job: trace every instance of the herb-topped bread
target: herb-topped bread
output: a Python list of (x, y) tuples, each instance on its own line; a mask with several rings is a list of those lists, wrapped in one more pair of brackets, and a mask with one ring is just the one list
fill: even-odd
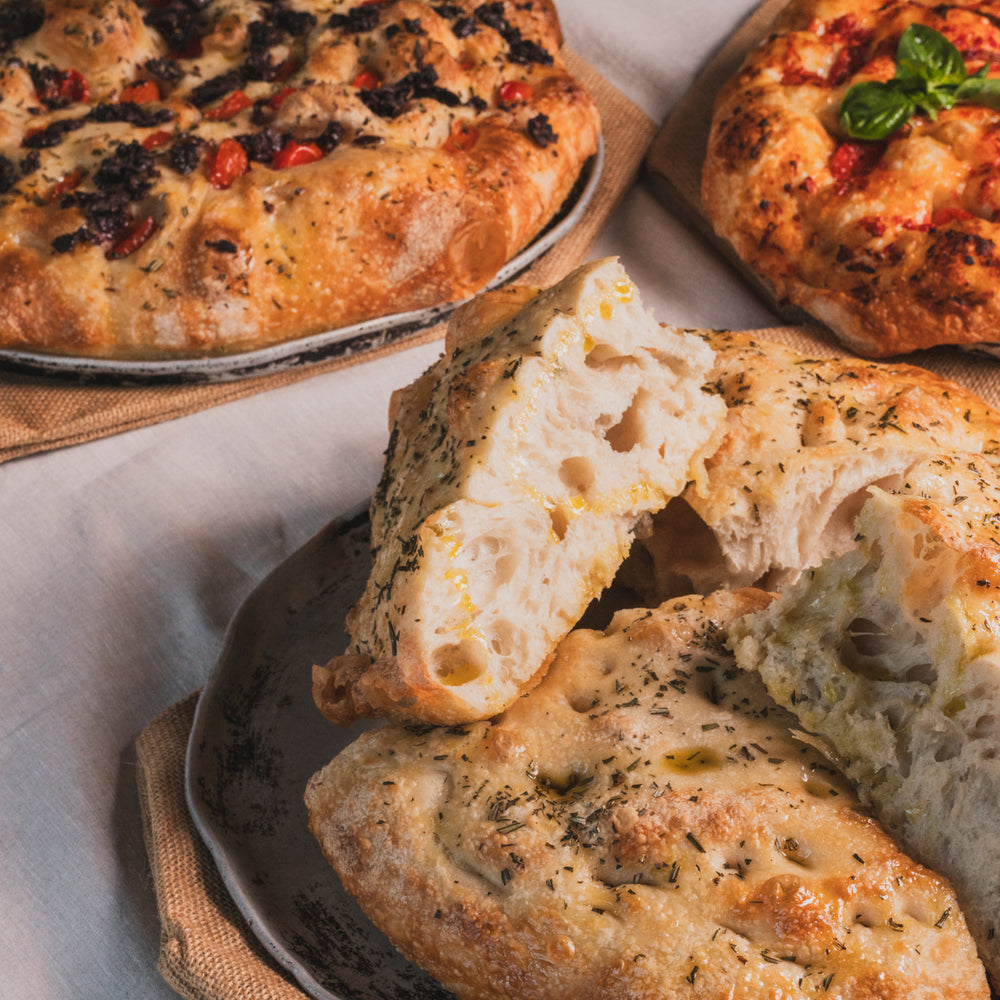
[(652, 554), (652, 566), (645, 566), (644, 594), (656, 580), (652, 601), (693, 590), (706, 593), (719, 586), (767, 585), (770, 589), (795, 578), (801, 569), (848, 548), (852, 543), (853, 521), (870, 485), (901, 473), (921, 457), (954, 450), (1000, 455), (1000, 415), (969, 391), (926, 370), (904, 364), (875, 363), (851, 358), (812, 359), (782, 345), (756, 340), (745, 334), (711, 333), (705, 338), (718, 353), (707, 387), (727, 403), (726, 429), (717, 448), (700, 463), (692, 484), (655, 519), (651, 537), (642, 544)]
[(733, 626), (739, 665), (761, 675), (774, 699), (797, 714), (803, 727), (825, 737), (843, 759), (843, 767), (889, 830), (917, 858), (949, 877), (994, 981), (1000, 985), (1000, 623), (1000, 478), (980, 456), (955, 454), (925, 461), (900, 478), (894, 491), (874, 489), (856, 521), (856, 548), (807, 572), (770, 607)]
[(312, 830), (349, 892), (397, 947), (463, 1000), (682, 1000), (987, 1000), (990, 990), (949, 884), (907, 858), (858, 803), (846, 782), (819, 752), (792, 736), (795, 718), (770, 701), (758, 677), (736, 669), (724, 646), (728, 622), (768, 602), (759, 590), (672, 601), (657, 610), (619, 612), (605, 633), (575, 630), (562, 643), (544, 680), (497, 719), (460, 727), (388, 726), (362, 735), (310, 781), (306, 795)]
[(484, 294), (453, 318), (440, 362), (394, 398), (385, 468), (371, 506), (373, 566), (365, 591), (349, 617), (350, 646), (344, 654), (314, 671), (314, 695), (322, 711), (337, 723), (372, 714), (450, 724), (485, 718), (500, 712), (541, 675), (559, 641), (613, 577), (647, 515), (685, 488), (691, 469), (724, 418), (725, 404), (702, 388), (713, 363), (713, 350), (699, 337), (658, 325), (641, 305), (637, 289), (615, 260), (589, 263), (547, 291), (516, 289)]

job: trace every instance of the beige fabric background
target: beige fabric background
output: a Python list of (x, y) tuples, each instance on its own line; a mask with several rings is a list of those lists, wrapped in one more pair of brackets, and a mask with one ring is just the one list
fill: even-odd
[[(438, 324), (396, 344), (347, 359), (333, 359), (312, 366), (230, 383), (210, 385), (157, 385), (126, 387), (74, 383), (66, 380), (0, 372), (0, 461), (71, 445), (166, 420), (280, 386), (443, 337), (444, 324)], [(524, 283), (553, 284), (585, 259), (592, 243), (625, 190), (635, 178), (656, 126), (580, 57), (568, 49), (563, 53), (570, 71), (590, 90), (602, 115), (606, 151), (604, 170), (588, 211), (578, 225), (519, 279)]]

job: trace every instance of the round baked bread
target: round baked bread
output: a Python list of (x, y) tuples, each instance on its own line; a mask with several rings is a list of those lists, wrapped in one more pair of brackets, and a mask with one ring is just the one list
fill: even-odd
[(801, 570), (853, 545), (853, 519), (867, 496), (867, 486), (890, 480), (927, 455), (954, 450), (983, 453), (995, 461), (1000, 453), (1000, 416), (973, 393), (922, 368), (845, 358), (811, 359), (789, 348), (741, 334), (715, 333), (703, 335), (716, 352), (715, 366), (707, 384), (727, 405), (726, 427), (717, 448), (698, 464), (688, 488), (653, 519), (653, 532), (635, 549), (629, 580), (654, 602), (693, 590), (704, 594), (720, 586), (764, 585), (772, 589), (795, 579)]
[(795, 718), (769, 700), (758, 677), (736, 670), (724, 647), (727, 623), (769, 600), (762, 592), (729, 592), (706, 601), (692, 597), (655, 610), (620, 612), (605, 634), (581, 629), (566, 636), (543, 682), (495, 721), (450, 728), (388, 726), (362, 735), (310, 781), (306, 793), (311, 829), (346, 888), (393, 944), (463, 1000), (683, 1000), (943, 1000), (988, 999), (986, 978), (952, 892), (945, 881), (909, 860), (860, 806), (847, 783), (818, 751), (792, 737)]
[(440, 362), (392, 399), (391, 432), (383, 475), (371, 504), (373, 567), (364, 593), (348, 617), (349, 649), (315, 672), (316, 704), (337, 723), (372, 713), (448, 724), (486, 718), (502, 710), (539, 678), (557, 643), (613, 578), (647, 516), (684, 488), (690, 469), (725, 417), (722, 400), (701, 390), (711, 368), (713, 351), (697, 336), (660, 326), (642, 306), (636, 289), (620, 265), (611, 259), (587, 264), (548, 290), (514, 289), (485, 294), (453, 316)]
[(0, 348), (131, 359), (244, 351), (390, 314), (458, 301), (480, 289), (553, 219), (598, 143), (599, 121), (592, 100), (567, 72), (559, 54), (561, 32), (552, 0), (427, 3), (416, 0), (382, 0), (351, 5), (340, 0), (27, 0), (0, 7)]
[(780, 301), (794, 303), (827, 325), (850, 347), (865, 356), (886, 356), (939, 344), (996, 343), (1000, 326), (1000, 159), (997, 155), (1000, 111), (965, 103), (930, 118), (918, 115), (883, 141), (850, 140), (839, 125), (838, 112), (845, 93), (856, 82), (894, 77), (897, 45), (905, 28), (916, 21), (941, 33), (957, 47), (971, 75), (990, 62), (992, 77), (1000, 71), (1000, 6), (990, 2), (910, 0), (793, 0), (780, 16), (769, 36), (718, 94), (703, 172), (702, 204), (709, 221)]
[(738, 663), (760, 673), (774, 699), (794, 712), (806, 729), (824, 736), (842, 758), (845, 771), (888, 829), (913, 856), (950, 878), (994, 982), (1000, 984), (1000, 743), (1000, 478), (980, 456), (957, 455), (932, 458), (911, 469), (892, 492), (875, 488), (856, 521), (857, 547), (807, 572), (770, 607), (732, 627)]

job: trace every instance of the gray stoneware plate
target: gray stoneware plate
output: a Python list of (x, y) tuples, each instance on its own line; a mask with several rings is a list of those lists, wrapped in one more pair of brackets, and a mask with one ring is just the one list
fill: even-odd
[(186, 795), (190, 812), (232, 897), (258, 939), (309, 995), (321, 1000), (445, 1000), (452, 995), (405, 960), (391, 946), (344, 891), (307, 827), (307, 814), (302, 798), (307, 780), (365, 727), (339, 728), (321, 716), (311, 697), (311, 667), (342, 651), (348, 640), (342, 629), (343, 616), (362, 591), (370, 565), (366, 507), (333, 522), (276, 569), (255, 590), (232, 621), (220, 659), (199, 700), (186, 756)]
[[(123, 385), (157, 383), (214, 383), (234, 381), (307, 366), (336, 357), (349, 357), (399, 341), (446, 318), (459, 303), (449, 304), (380, 318), (248, 352), (214, 357), (155, 361), (130, 361), (50, 355), (23, 351), (0, 350), (0, 368), (37, 375), (61, 376), (79, 382), (111, 383)], [(603, 139), (599, 139), (598, 152), (585, 164), (575, 187), (550, 225), (526, 248), (509, 262), (486, 287), (493, 288), (512, 280), (551, 248), (577, 224), (591, 200), (601, 175), (604, 159)]]

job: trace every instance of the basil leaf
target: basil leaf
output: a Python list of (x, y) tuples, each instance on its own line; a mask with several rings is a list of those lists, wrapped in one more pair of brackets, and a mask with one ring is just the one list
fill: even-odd
[(985, 76), (989, 69), (988, 64), (974, 75), (969, 77), (955, 92), (956, 102), (971, 103), (987, 107), (996, 110), (1000, 110), (1000, 79), (990, 79)]
[(964, 82), (968, 75), (964, 60), (958, 49), (940, 33), (922, 24), (911, 24), (902, 34), (897, 50), (897, 75), (916, 76), (924, 79), (930, 84), (956, 86)]
[(908, 120), (916, 110), (916, 105), (912, 97), (902, 88), (889, 83), (867, 81), (852, 86), (845, 96), (840, 109), (840, 123), (845, 132), (851, 137), (870, 140), (884, 139)]

